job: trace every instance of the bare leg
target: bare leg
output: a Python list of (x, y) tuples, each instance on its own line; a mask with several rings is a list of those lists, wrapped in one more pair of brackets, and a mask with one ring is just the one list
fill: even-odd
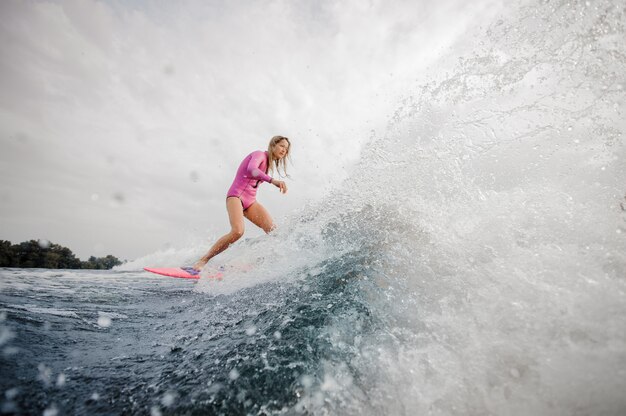
[(228, 197), (226, 203), (231, 227), (231, 231), (220, 238), (203, 257), (194, 264), (193, 268), (199, 271), (205, 266), (210, 259), (227, 249), (232, 244), (238, 240), (244, 233), (244, 213), (240, 198), (235, 197)]
[(259, 203), (255, 201), (244, 213), (245, 217), (249, 220), (267, 233), (269, 233), (276, 228), (276, 227), (268, 211)]

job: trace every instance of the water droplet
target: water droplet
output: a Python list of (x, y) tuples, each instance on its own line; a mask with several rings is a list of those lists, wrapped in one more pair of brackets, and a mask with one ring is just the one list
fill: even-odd
[(15, 333), (9, 328), (3, 326), (0, 330), (0, 346), (3, 345), (15, 337)]
[(43, 415), (44, 416), (57, 416), (58, 414), (58, 410), (54, 404), (44, 410)]
[(124, 193), (120, 192), (115, 192), (115, 193), (111, 195), (111, 199), (109, 203), (110, 207), (114, 208), (118, 208), (125, 203), (126, 199)]
[(101, 315), (99, 317), (97, 322), (99, 326), (103, 328), (107, 328), (110, 327), (111, 323), (112, 323), (111, 318), (107, 316)]
[(45, 239), (42, 239), (38, 240), (38, 245), (43, 249), (48, 249), (50, 246), (50, 241)]
[(63, 387), (66, 383), (66, 376), (62, 373), (60, 373), (57, 378), (56, 382), (56, 386), (59, 387)]
[(245, 331), (246, 335), (251, 336), (255, 334), (257, 329), (255, 326), (249, 326)]
[(15, 398), (18, 394), (19, 393), (19, 389), (17, 388), (12, 388), (6, 391), (5, 390), (5, 395), (6, 399), (11, 400)]
[(229, 373), (229, 377), (231, 380), (235, 380), (239, 378), (240, 374), (239, 373), (236, 369), (232, 369)]
[(37, 378), (44, 383), (44, 384), (47, 388), (50, 384), (52, 374), (52, 370), (44, 364), (40, 363), (38, 366), (38, 371), (39, 373)]
[(166, 407), (169, 407), (173, 405), (175, 401), (177, 396), (176, 392), (169, 391), (164, 394), (164, 395), (161, 400), (161, 404)]
[(273, 335), (275, 339), (281, 339), (282, 335), (279, 331), (275, 331)]
[(171, 76), (175, 74), (175, 68), (172, 64), (168, 64), (163, 67), (163, 74), (169, 76)]
[(308, 388), (312, 387), (314, 380), (310, 375), (303, 375), (301, 378), (301, 383), (304, 388)]

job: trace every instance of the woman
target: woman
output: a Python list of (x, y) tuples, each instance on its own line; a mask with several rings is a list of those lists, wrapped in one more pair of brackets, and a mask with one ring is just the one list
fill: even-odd
[(268, 233), (275, 228), (273, 221), (267, 210), (256, 200), (256, 192), (260, 182), (268, 182), (280, 189), (280, 193), (287, 193), (287, 184), (283, 181), (274, 179), (267, 173), (278, 172), (281, 166), (284, 174), (287, 177), (286, 163), (290, 150), (290, 142), (287, 137), (279, 136), (274, 136), (270, 141), (267, 151), (255, 151), (248, 155), (241, 163), (238, 169), (234, 180), (227, 194), (226, 203), (231, 229), (229, 233), (221, 237), (211, 248), (206, 255), (199, 260), (191, 267), (184, 267), (183, 269), (194, 275), (199, 273), (209, 260), (226, 249), (244, 234), (244, 217)]

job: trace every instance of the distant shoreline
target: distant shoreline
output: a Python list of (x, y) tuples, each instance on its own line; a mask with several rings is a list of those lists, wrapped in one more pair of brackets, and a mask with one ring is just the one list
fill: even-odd
[(13, 244), (7, 240), (0, 240), (0, 267), (21, 268), (36, 268), (57, 270), (60, 269), (74, 269), (107, 270), (124, 263), (112, 255), (101, 257), (90, 256), (88, 260), (84, 261), (80, 260), (69, 248), (56, 244), (44, 239), (25, 241), (17, 244)]

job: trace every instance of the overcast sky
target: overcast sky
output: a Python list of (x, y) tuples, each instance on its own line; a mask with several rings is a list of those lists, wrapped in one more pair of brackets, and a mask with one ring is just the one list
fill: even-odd
[(494, 7), (493, 2), (476, 3), (457, 0), (423, 1), (126, 1), (1, 1), (0, 10), (0, 238), (16, 242), (44, 238), (71, 248), (81, 258), (111, 254), (129, 260), (166, 247), (206, 241), (228, 230), (224, 197), (240, 161), (253, 150), (265, 149), (270, 138), (277, 134), (291, 137), (293, 154), (288, 195), (280, 195), (274, 186), (262, 185), (257, 196), (277, 220), (327, 193), (344, 178), (371, 134), (381, 135), (400, 97), (420, 82), (421, 74)]

